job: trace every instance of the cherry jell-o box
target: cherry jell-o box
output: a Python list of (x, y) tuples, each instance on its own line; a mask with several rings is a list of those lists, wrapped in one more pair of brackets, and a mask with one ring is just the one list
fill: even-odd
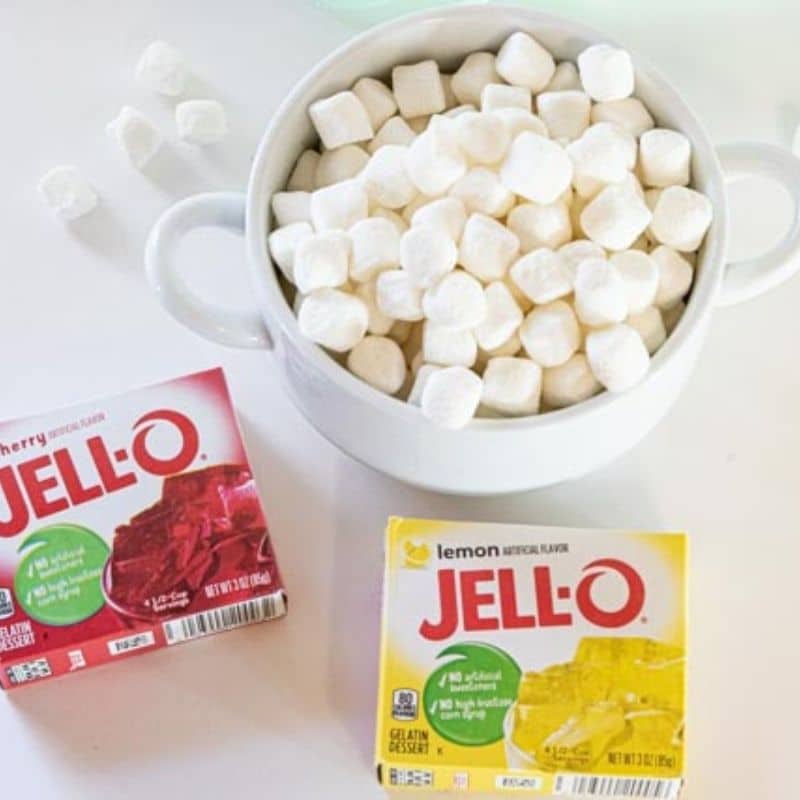
[(248, 624), (283, 616), (287, 603), (262, 507), (222, 370), (213, 369), (103, 401), (0, 424), (0, 686), (15, 687)]

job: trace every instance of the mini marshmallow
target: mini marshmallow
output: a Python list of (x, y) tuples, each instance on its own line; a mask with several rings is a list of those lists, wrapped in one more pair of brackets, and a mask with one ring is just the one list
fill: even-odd
[(137, 64), (135, 72), (138, 81), (152, 91), (163, 95), (175, 97), (180, 95), (184, 89), (188, 72), (183, 55), (176, 49), (163, 41), (153, 41), (143, 52)]
[(605, 250), (599, 245), (587, 239), (577, 239), (558, 248), (558, 252), (565, 260), (565, 265), (570, 277), (571, 281), (574, 287), (575, 278), (579, 264), (584, 260), (590, 258), (598, 258), (602, 259), (606, 257)]
[(496, 357), (500, 357), (517, 355), (522, 349), (522, 344), (518, 335), (515, 333), (499, 346), (490, 350), (486, 350), (479, 347), (478, 359), (476, 363), (476, 369), (484, 369), (489, 358)]
[(445, 231), (456, 244), (460, 241), (467, 218), (466, 210), (462, 201), (455, 197), (444, 197), (421, 206), (414, 211), (411, 220), (412, 226), (422, 226), (439, 228)]
[(659, 349), (666, 339), (667, 334), (660, 311), (656, 307), (650, 306), (642, 311), (628, 316), (625, 323), (633, 328), (640, 336), (650, 356)]
[(516, 107), (503, 107), (490, 112), (495, 116), (501, 119), (506, 125), (509, 131), (512, 141), (520, 133), (524, 131), (529, 131), (544, 137), (549, 137), (549, 133), (547, 127), (541, 119), (536, 115), (527, 110)]
[(499, 83), (501, 79), (495, 68), (496, 57), (493, 53), (483, 52), (475, 52), (467, 56), (453, 76), (451, 83), (451, 89), (460, 103), (478, 106), (481, 101), (481, 94), (485, 86), (491, 83)]
[(350, 246), (350, 238), (347, 234), (337, 231), (326, 231), (303, 238), (296, 247), (294, 259), (294, 283), (303, 294), (308, 294), (318, 289), (339, 287), (347, 281), (349, 272)]
[(518, 86), (523, 86), (537, 93), (542, 91), (553, 77), (556, 68), (553, 56), (531, 36), (522, 32), (514, 32), (502, 45), (496, 59), (496, 70), (508, 83)]
[(333, 149), (349, 144), (372, 139), (374, 132), (368, 112), (354, 92), (350, 91), (343, 91), (329, 97), (318, 100), (310, 105), (308, 111), (312, 122), (325, 148)]
[(632, 62), (629, 54), (625, 51), (607, 44), (597, 44), (589, 47), (582, 52), (577, 59), (581, 82), (585, 91), (594, 101), (603, 102), (626, 98), (633, 93), (635, 80)]
[(303, 191), (310, 192), (317, 188), (316, 181), (316, 172), (321, 156), (316, 150), (307, 149), (300, 156), (296, 162), (288, 182), (287, 187), (287, 191)]
[(546, 304), (572, 293), (572, 282), (564, 256), (548, 248), (540, 248), (532, 251), (518, 260), (510, 269), (510, 277), (523, 293), (536, 304)]
[(374, 154), (377, 150), (386, 145), (392, 144), (397, 145), (408, 145), (415, 139), (417, 135), (403, 118), (399, 116), (393, 116), (385, 122), (377, 132), (375, 136), (367, 145), (367, 149), (370, 154)]
[(467, 111), (459, 115), (456, 122), (456, 135), (460, 147), (471, 161), (478, 164), (493, 164), (501, 160), (505, 155), (511, 142), (510, 130), (501, 117), (491, 113)]
[(175, 116), (178, 134), (179, 138), (189, 143), (202, 146), (217, 143), (226, 137), (228, 132), (227, 116), (224, 106), (216, 100), (202, 99), (184, 101), (178, 104), (175, 109)]
[(396, 227), (390, 220), (372, 217), (358, 221), (349, 231), (352, 244), (352, 255), (350, 269), (350, 278), (359, 283), (373, 280), (381, 271), (397, 268), (400, 262), (400, 235)]
[(406, 379), (406, 364), (400, 347), (391, 339), (382, 336), (368, 335), (355, 345), (347, 356), (347, 367), (355, 375), (379, 391), (392, 395), (399, 391)]
[(681, 301), (669, 308), (660, 310), (667, 335), (671, 334), (682, 317), (686, 309), (685, 303)]
[(383, 313), (377, 305), (376, 292), (376, 285), (374, 281), (362, 283), (357, 286), (354, 293), (365, 305), (368, 311), (368, 320), (367, 329), (368, 333), (382, 336), (386, 335), (391, 331), (395, 321)]
[(472, 112), (478, 112), (477, 107), (470, 104), (464, 104), (449, 109), (443, 113), (443, 116), (454, 119), (465, 113)]
[(678, 251), (691, 252), (698, 249), (711, 223), (713, 214), (711, 202), (706, 196), (694, 190), (680, 186), (672, 186), (663, 190), (656, 203), (650, 228), (653, 235), (660, 243), (667, 245)]
[(107, 131), (116, 141), (134, 167), (141, 169), (149, 162), (159, 149), (162, 143), (162, 137), (148, 119), (137, 110), (129, 106), (123, 106), (118, 115), (107, 127)]
[(455, 268), (458, 254), (457, 248), (453, 240), (445, 231), (438, 227), (412, 226), (400, 239), (400, 265), (407, 272), (414, 286), (426, 289), (434, 285)]
[(546, 405), (555, 408), (563, 408), (583, 401), (598, 393), (602, 388), (601, 384), (597, 381), (589, 366), (586, 356), (582, 353), (577, 353), (561, 365), (545, 369), (543, 373), (542, 392), (542, 399)]
[(649, 369), (650, 358), (647, 350), (639, 334), (627, 324), (617, 324), (606, 328), (590, 332), (586, 339), (586, 354), (589, 365), (596, 378), (605, 388), (614, 393), (626, 391), (641, 381)]
[(299, 244), (313, 234), (313, 229), (309, 222), (302, 221), (279, 228), (270, 233), (268, 239), (269, 249), (273, 259), (285, 276), (291, 283), (295, 284), (294, 265), (295, 253)]
[(400, 145), (385, 145), (372, 155), (360, 174), (360, 182), (372, 203), (386, 208), (395, 209), (404, 207), (413, 200), (417, 193), (416, 187), (409, 176), (406, 167), (408, 148)]
[(389, 87), (380, 81), (369, 77), (363, 77), (353, 84), (352, 90), (364, 107), (370, 120), (373, 130), (377, 131), (385, 122), (397, 112), (397, 105), (393, 94)]
[(557, 202), (545, 205), (537, 203), (524, 203), (516, 206), (509, 212), (506, 222), (508, 228), (519, 237), (522, 252), (527, 253), (532, 250), (544, 247), (555, 249), (569, 242), (572, 237), (572, 228), (569, 209), (561, 200)]
[(522, 132), (514, 139), (500, 170), (500, 177), (505, 186), (515, 193), (535, 202), (546, 204), (555, 202), (571, 183), (573, 172), (573, 164), (564, 148), (549, 139), (530, 132)]
[(495, 281), (488, 285), (484, 290), (486, 312), (483, 321), (476, 326), (473, 331), (479, 347), (485, 351), (492, 351), (508, 343), (519, 327), (523, 319), (522, 311), (503, 281)]
[(432, 198), (423, 194), (419, 194), (400, 212), (404, 221), (410, 226), (414, 215), (419, 208), (423, 207), (432, 201)]
[(352, 178), (359, 174), (369, 161), (369, 156), (364, 149), (356, 145), (347, 145), (333, 150), (326, 150), (318, 160), (315, 176), (315, 187), (320, 188)]
[(406, 119), (443, 112), (446, 108), (446, 102), (438, 65), (434, 60), (427, 60), (411, 65), (399, 65), (392, 69), (392, 84), (395, 100), (402, 116)]
[(482, 390), (482, 379), (469, 369), (456, 366), (436, 371), (429, 376), (423, 389), (420, 404), (423, 415), (439, 426), (450, 429), (459, 429), (465, 427), (474, 416), (480, 402)]
[(282, 227), (296, 222), (311, 221), (311, 193), (303, 191), (293, 191), (291, 192), (277, 192), (272, 197), (271, 205), (277, 226)]
[(458, 199), (462, 202), (468, 213), (480, 213), (497, 218), (505, 216), (514, 205), (515, 198), (513, 193), (501, 183), (496, 172), (484, 167), (475, 167), (464, 174), (449, 190), (449, 195)]
[(430, 377), (436, 372), (440, 371), (443, 367), (436, 365), (422, 363), (417, 369), (412, 386), (407, 398), (407, 402), (413, 405), (420, 406), (423, 392), (426, 385)]
[(537, 96), (537, 112), (546, 125), (552, 138), (574, 140), (581, 136), (590, 124), (591, 101), (588, 95), (581, 91), (569, 91), (545, 92)]
[(402, 216), (395, 211), (383, 208), (377, 208), (372, 213), (372, 217), (385, 219), (391, 222), (395, 227), (398, 233), (401, 235), (408, 229), (409, 225)]
[(643, 252), (631, 249), (612, 254), (608, 261), (614, 266), (622, 280), (629, 314), (639, 314), (654, 303), (659, 284), (659, 270), (657, 265), (651, 257)]
[(326, 288), (315, 291), (303, 298), (298, 311), (298, 325), (304, 336), (321, 345), (336, 352), (346, 352), (353, 348), (365, 335), (368, 323), (368, 311), (364, 303), (358, 298), (346, 292), (336, 289)]
[(633, 187), (624, 183), (617, 185), (609, 185), (598, 194), (586, 207), (581, 214), (580, 223), (589, 238), (608, 250), (627, 250), (645, 230), (650, 223), (652, 216), (644, 201)]
[(637, 138), (647, 131), (653, 128), (655, 124), (653, 117), (641, 101), (637, 98), (627, 96), (627, 98), (598, 103), (593, 106), (591, 112), (591, 119), (592, 123), (606, 122), (616, 124), (633, 136)]
[(376, 298), (379, 309), (385, 314), (393, 319), (405, 321), (415, 321), (423, 319), (422, 304), (422, 290), (414, 284), (409, 273), (401, 269), (383, 271), (378, 275), (376, 283)]
[(459, 330), (439, 325), (431, 320), (426, 320), (423, 326), (422, 349), (422, 356), (425, 363), (430, 363), (442, 366), (456, 366), (471, 367), (475, 364), (477, 357), (477, 346), (473, 333), (468, 330)]
[(542, 367), (552, 367), (565, 363), (578, 349), (581, 342), (581, 330), (577, 319), (570, 305), (561, 299), (552, 303), (536, 307), (527, 315), (520, 328), (519, 335), (526, 353)]
[(466, 172), (467, 166), (464, 156), (458, 145), (455, 120), (437, 116), (431, 122), (427, 130), (416, 138), (408, 148), (406, 167), (412, 181), (423, 194), (433, 197), (441, 195)]
[(464, 228), (459, 250), (459, 264), (480, 280), (487, 282), (502, 278), (519, 252), (519, 240), (516, 235), (495, 219), (475, 212), (468, 219)]
[(497, 83), (485, 85), (481, 94), (480, 107), (482, 112), (492, 112), (502, 109), (513, 108), (532, 113), (533, 104), (530, 90), (523, 87)]
[[(425, 292), (422, 302), (423, 311), (428, 320), (439, 326), (459, 331), (472, 329), (484, 322), (487, 316), (487, 300), (482, 286), (478, 280), (462, 270), (456, 270), (447, 275)], [(426, 361), (434, 361), (426, 356)], [(422, 228), (413, 230), (427, 230)]]
[(643, 181), (646, 186), (660, 188), (676, 185), (686, 186), (690, 179), (691, 145), (686, 135), (673, 130), (655, 128), (642, 134), (639, 144), (640, 150), (640, 162)]
[(633, 136), (620, 127), (611, 123), (601, 122), (588, 127), (581, 137), (567, 146), (567, 151), (574, 165), (575, 186), (581, 191), (578, 181), (588, 181), (597, 184), (606, 184), (619, 183), (625, 179), (636, 163), (636, 142)]
[(659, 284), (654, 304), (660, 309), (665, 310), (680, 302), (690, 289), (693, 279), (693, 269), (690, 263), (674, 250), (668, 246), (662, 245), (653, 250), (649, 255), (657, 265), (659, 272)]
[(48, 208), (57, 216), (63, 220), (68, 221), (74, 220), (92, 211), (98, 205), (98, 197), (95, 191), (76, 167), (71, 165), (62, 165), (49, 170), (39, 181), (38, 190)]
[(310, 197), (310, 217), (313, 225), (317, 231), (332, 230), (347, 230), (359, 221), (368, 216), (368, 196), (363, 187), (356, 180), (353, 179), (315, 190)]
[(600, 326), (623, 321), (628, 313), (628, 307), (625, 284), (615, 266), (604, 259), (588, 259), (581, 262), (578, 268), (575, 281), (575, 311), (578, 318), (583, 324), (590, 326)]
[(527, 358), (503, 357), (490, 358), (483, 374), (483, 387), (481, 401), (483, 405), (507, 415), (526, 415), (538, 413), (539, 409), (542, 384), (542, 367)]
[(580, 80), (577, 68), (573, 62), (565, 61), (558, 64), (555, 69), (553, 76), (543, 91), (548, 92), (582, 90), (582, 86)]

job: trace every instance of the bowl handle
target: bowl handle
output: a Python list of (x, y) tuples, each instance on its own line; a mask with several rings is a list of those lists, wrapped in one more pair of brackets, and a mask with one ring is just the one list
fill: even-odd
[(747, 176), (756, 176), (769, 178), (783, 185), (789, 193), (793, 204), (793, 214), (791, 226), (782, 239), (771, 249), (759, 257), (728, 264), (716, 305), (725, 306), (733, 305), (755, 297), (784, 282), (800, 269), (800, 160), (787, 150), (771, 144), (752, 142), (741, 142), (722, 145), (717, 149), (722, 167), (728, 181)]
[(197, 296), (178, 273), (175, 251), (181, 239), (194, 228), (208, 226), (224, 227), (243, 236), (245, 231), (245, 194), (231, 192), (199, 194), (179, 202), (167, 209), (154, 225), (148, 238), (145, 253), (145, 268), (150, 283), (165, 308), (175, 319), (207, 339), (229, 346), (245, 348), (272, 348), (272, 340), (259, 313), (255, 310), (231, 310), (219, 307)]

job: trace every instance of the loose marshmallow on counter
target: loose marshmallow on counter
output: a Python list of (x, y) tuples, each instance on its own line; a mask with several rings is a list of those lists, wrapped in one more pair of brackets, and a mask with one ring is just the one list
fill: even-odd
[(137, 110), (129, 106), (123, 106), (116, 118), (107, 127), (107, 131), (116, 141), (134, 167), (141, 169), (150, 161), (160, 148), (163, 140), (160, 134), (149, 120)]
[(434, 371), (428, 378), (423, 389), (420, 404), (423, 414), (434, 423), (447, 429), (459, 429), (465, 427), (474, 416), (480, 402), (482, 390), (482, 379), (468, 368), (456, 366)]
[(655, 124), (653, 117), (641, 101), (637, 98), (628, 97), (623, 99), (597, 103), (592, 107), (591, 114), (592, 123), (606, 122), (616, 124), (633, 136), (637, 138), (647, 131), (653, 128)]
[(689, 252), (695, 251), (700, 245), (711, 223), (713, 214), (711, 202), (706, 196), (694, 190), (681, 186), (672, 186), (663, 190), (656, 203), (650, 228), (651, 233), (661, 243), (669, 246), (678, 251)]
[(628, 313), (628, 307), (625, 284), (615, 266), (604, 259), (588, 259), (581, 262), (578, 268), (575, 281), (575, 311), (578, 318), (583, 324), (591, 326), (600, 326), (623, 321)]
[(626, 183), (606, 186), (586, 207), (580, 217), (581, 226), (589, 238), (601, 246), (610, 250), (624, 250), (629, 248), (646, 229), (650, 223), (652, 215), (643, 199), (633, 187)]
[(527, 315), (520, 328), (519, 334), (523, 347), (529, 356), (542, 367), (552, 367), (563, 363), (577, 351), (581, 342), (581, 332), (579, 324), (571, 306), (563, 300), (558, 300), (552, 303), (536, 307)]
[(537, 112), (548, 128), (551, 138), (573, 140), (578, 139), (589, 126), (591, 110), (591, 101), (588, 95), (581, 91), (570, 90), (566, 91), (545, 92), (537, 96)]
[(313, 234), (313, 229), (309, 222), (301, 221), (278, 228), (270, 233), (268, 240), (269, 247), (272, 257), (287, 279), (292, 283), (296, 283), (294, 271), (294, 262), (296, 250), (299, 244)]
[(406, 379), (406, 365), (402, 350), (392, 339), (381, 336), (368, 335), (355, 345), (348, 355), (347, 360), (348, 369), (355, 375), (379, 391), (392, 395), (399, 391)]
[(227, 136), (228, 130), (227, 116), (224, 106), (216, 100), (201, 99), (183, 101), (175, 107), (175, 116), (178, 135), (180, 139), (195, 145), (209, 145), (219, 142)]
[(490, 112), (495, 116), (501, 119), (506, 125), (509, 131), (512, 141), (520, 133), (527, 131), (549, 138), (549, 133), (545, 124), (538, 116), (527, 110), (517, 107), (502, 107)]
[(485, 86), (481, 94), (480, 108), (482, 112), (492, 112), (502, 109), (513, 108), (532, 113), (533, 104), (531, 92), (527, 88), (516, 86), (510, 86), (506, 84), (492, 83)]
[(378, 131), (385, 122), (397, 112), (397, 105), (393, 94), (389, 87), (380, 81), (369, 77), (363, 77), (356, 81), (352, 88), (353, 92), (363, 105), (367, 113), (374, 131)]
[(310, 192), (317, 188), (316, 181), (316, 172), (321, 156), (316, 150), (306, 149), (300, 156), (296, 162), (286, 187), (288, 191), (303, 191)]
[(449, 190), (449, 195), (460, 200), (468, 213), (478, 213), (497, 218), (504, 217), (514, 205), (515, 199), (514, 194), (502, 184), (495, 170), (484, 167), (476, 167), (467, 171)]
[(583, 401), (598, 393), (603, 388), (590, 369), (585, 353), (576, 353), (561, 365), (545, 369), (543, 373), (542, 392), (542, 399), (547, 406), (554, 408), (563, 408)]
[(610, 256), (609, 261), (616, 269), (623, 283), (629, 314), (641, 313), (654, 302), (659, 284), (659, 269), (654, 260), (646, 253), (636, 250), (628, 250), (615, 253)]
[(662, 310), (668, 309), (681, 301), (688, 292), (692, 284), (694, 271), (690, 263), (673, 249), (664, 245), (660, 245), (649, 254), (657, 265), (659, 272), (659, 285), (655, 300), (655, 305)]
[(455, 268), (458, 252), (456, 245), (450, 236), (442, 228), (423, 226), (413, 226), (404, 233), (400, 241), (400, 265), (408, 274), (413, 284), (420, 288), (426, 289), (437, 283)]
[(600, 184), (616, 184), (624, 180), (636, 164), (636, 141), (633, 136), (620, 127), (611, 123), (601, 122), (589, 126), (581, 137), (567, 146), (567, 152), (574, 163), (574, 174), (577, 181), (588, 181)]
[(143, 52), (136, 66), (136, 77), (138, 81), (149, 89), (160, 94), (173, 97), (179, 96), (184, 90), (188, 73), (187, 67), (183, 55), (176, 49), (163, 41), (153, 41)]
[(633, 93), (635, 80), (632, 62), (629, 54), (625, 51), (607, 44), (596, 44), (585, 49), (578, 57), (577, 62), (582, 85), (587, 94), (594, 100), (600, 102), (624, 99)]
[(366, 146), (369, 153), (373, 154), (382, 147), (389, 144), (400, 145), (408, 145), (413, 142), (417, 135), (403, 118), (399, 116), (393, 116), (385, 122), (377, 132), (374, 138), (369, 141)]
[(277, 192), (272, 197), (271, 205), (277, 226), (282, 227), (293, 223), (311, 220), (311, 193), (303, 191), (292, 191), (288, 192)]
[(641, 171), (644, 184), (649, 187), (662, 188), (675, 185), (688, 185), (690, 178), (691, 144), (686, 136), (674, 130), (655, 128), (642, 134), (639, 142)]
[(413, 405), (420, 406), (424, 389), (431, 375), (443, 369), (443, 367), (436, 365), (424, 363), (420, 365), (415, 374), (413, 384), (407, 398), (407, 402)]
[(567, 152), (554, 141), (530, 132), (522, 132), (514, 139), (500, 170), (500, 177), (505, 186), (515, 193), (535, 202), (546, 204), (555, 202), (570, 185), (573, 174), (573, 165)]
[(383, 336), (389, 334), (396, 320), (394, 320), (383, 313), (377, 305), (376, 290), (376, 283), (373, 281), (359, 284), (356, 288), (354, 294), (366, 305), (368, 312), (368, 320), (367, 329), (368, 333)]
[(297, 245), (294, 258), (294, 282), (301, 293), (308, 294), (320, 288), (333, 288), (341, 286), (348, 280), (351, 242), (349, 235), (339, 231), (325, 231), (303, 238)]
[(647, 350), (638, 332), (624, 323), (589, 332), (586, 338), (586, 355), (591, 369), (595, 377), (605, 388), (614, 393), (626, 391), (641, 381), (649, 369), (650, 358)]
[(367, 110), (353, 91), (343, 91), (329, 97), (318, 100), (310, 105), (309, 112), (312, 122), (325, 148), (334, 149), (344, 145), (368, 140), (373, 137), (374, 131)]
[(503, 357), (490, 358), (483, 374), (483, 387), (481, 401), (483, 405), (507, 415), (528, 415), (538, 413), (542, 386), (542, 367), (527, 358)]
[(453, 75), (451, 83), (451, 89), (460, 103), (465, 104), (480, 105), (483, 88), (490, 83), (499, 83), (501, 79), (495, 68), (496, 57), (493, 53), (483, 52), (475, 52), (466, 57), (459, 68)]
[(412, 142), (408, 149), (406, 165), (409, 176), (420, 192), (431, 197), (436, 197), (446, 192), (467, 170), (466, 160), (458, 144), (455, 120), (443, 117), (434, 117), (431, 121), (429, 127)]
[(351, 227), (349, 232), (352, 243), (352, 252), (350, 270), (350, 277), (357, 282), (372, 281), (381, 271), (397, 268), (400, 263), (400, 234), (392, 221), (378, 217), (372, 217), (361, 220)]
[(368, 194), (356, 179), (352, 179), (315, 190), (310, 197), (310, 217), (313, 225), (317, 231), (330, 230), (347, 230), (359, 221), (368, 216)]
[(572, 237), (572, 228), (569, 209), (562, 200), (551, 204), (525, 203), (515, 206), (507, 215), (506, 226), (519, 238), (522, 252), (526, 253), (541, 247), (557, 248), (569, 242)]
[(395, 211), (383, 208), (374, 209), (371, 216), (375, 218), (382, 218), (391, 222), (395, 227), (398, 233), (401, 235), (409, 228), (409, 225), (403, 217)]
[(458, 142), (462, 150), (473, 163), (482, 164), (493, 164), (501, 160), (505, 155), (511, 142), (511, 135), (508, 127), (501, 117), (492, 113), (472, 111), (465, 111), (456, 118), (456, 133)]
[[(477, 279), (462, 270), (455, 270), (433, 285), (423, 295), (422, 305), (425, 316), (437, 325), (455, 330), (470, 330), (481, 324), (487, 317), (487, 302), (482, 285)], [(411, 230), (426, 231), (425, 227)]]
[(516, 235), (495, 219), (474, 212), (467, 220), (462, 236), (459, 251), (459, 263), (469, 272), (482, 281), (487, 282), (502, 278), (519, 252), (519, 240)]
[(626, 320), (627, 324), (639, 333), (650, 355), (660, 348), (666, 339), (667, 334), (661, 314), (658, 308), (651, 306), (642, 311), (628, 316)]
[(319, 157), (315, 173), (314, 186), (320, 188), (352, 178), (359, 174), (369, 161), (369, 156), (363, 148), (357, 145), (347, 145), (333, 150), (327, 150)]
[(378, 276), (376, 282), (376, 298), (379, 309), (385, 314), (393, 319), (411, 322), (421, 320), (425, 317), (422, 310), (422, 290), (414, 284), (409, 273), (401, 269), (382, 271)]
[(425, 363), (431, 363), (443, 366), (455, 366), (472, 367), (475, 363), (477, 356), (477, 344), (473, 333), (468, 330), (458, 330), (438, 324), (429, 318), (424, 323), (423, 328), (422, 347), (423, 359)]
[(311, 340), (336, 352), (346, 352), (353, 348), (365, 335), (368, 323), (368, 310), (364, 303), (352, 294), (337, 289), (325, 288), (311, 293), (303, 298), (298, 311), (298, 322), (301, 332)]
[[(508, 343), (519, 327), (523, 319), (523, 313), (506, 284), (500, 280), (491, 283), (483, 290), (485, 299), (486, 311), (483, 321), (475, 327), (473, 331), (479, 347), (484, 351), (492, 351)], [(520, 343), (514, 352), (519, 349)]]
[(98, 197), (95, 191), (76, 166), (68, 165), (62, 165), (49, 170), (39, 181), (38, 190), (48, 208), (58, 217), (66, 221), (72, 221), (92, 211), (98, 205)]
[(518, 260), (510, 268), (511, 279), (526, 296), (536, 304), (546, 304), (572, 293), (573, 286), (564, 256), (548, 248), (544, 247), (533, 250)]
[(392, 84), (395, 100), (402, 116), (406, 119), (443, 112), (446, 108), (446, 102), (438, 65), (434, 60), (428, 60), (410, 65), (399, 65), (392, 69)]
[(523, 32), (515, 32), (509, 36), (499, 50), (496, 61), (497, 72), (509, 83), (518, 86), (523, 86), (537, 93), (542, 91), (553, 77), (556, 68), (553, 56), (531, 36)]
[(460, 241), (467, 218), (466, 210), (462, 201), (455, 197), (444, 197), (422, 205), (414, 211), (411, 221), (412, 226), (420, 225), (439, 228), (443, 229), (456, 244)]
[(417, 193), (416, 187), (409, 176), (406, 166), (408, 147), (400, 145), (386, 145), (373, 154), (359, 175), (359, 180), (372, 203), (381, 207), (392, 209), (402, 208), (412, 201)]

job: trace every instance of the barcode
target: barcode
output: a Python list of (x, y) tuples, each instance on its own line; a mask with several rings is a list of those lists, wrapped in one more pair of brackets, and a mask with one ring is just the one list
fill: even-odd
[(223, 631), (279, 617), (286, 613), (286, 605), (283, 592), (213, 609), (163, 623), (163, 630), (168, 646)]
[(495, 779), (495, 788), (508, 791), (530, 791), (540, 789), (542, 782), (540, 778), (532, 776), (508, 775), (497, 775)]
[(591, 776), (557, 775), (555, 785), (555, 795), (570, 795), (576, 797), (627, 798), (642, 798), (648, 800), (677, 800), (682, 784), (681, 779), (658, 779), (631, 777)]
[(135, 650), (154, 645), (155, 643), (155, 637), (151, 630), (142, 632), (118, 639), (108, 641), (107, 646), (110, 654), (113, 656), (124, 654)]
[(52, 671), (48, 661), (45, 657), (30, 661), (11, 666), (6, 669), (6, 673), (10, 681), (13, 685), (17, 685), (28, 682), (52, 676)]

